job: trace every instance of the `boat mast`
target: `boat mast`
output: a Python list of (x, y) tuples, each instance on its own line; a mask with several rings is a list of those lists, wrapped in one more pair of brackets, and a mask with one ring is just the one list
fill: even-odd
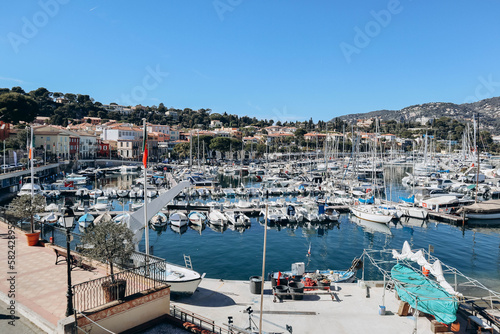
[(476, 132), (476, 128), (477, 126), (477, 130), (479, 129), (479, 114), (478, 117), (477, 124), (474, 117), (474, 121), (475, 126), (474, 131), (474, 139), (476, 146), (477, 164), (476, 169), (477, 167), (476, 178), (476, 188), (475, 203), (479, 202), (478, 201), (478, 187), (479, 180), (480, 160), (480, 156), (477, 143), (479, 142), (477, 141), (476, 140), (476, 134), (479, 135), (479, 131), (477, 131)]

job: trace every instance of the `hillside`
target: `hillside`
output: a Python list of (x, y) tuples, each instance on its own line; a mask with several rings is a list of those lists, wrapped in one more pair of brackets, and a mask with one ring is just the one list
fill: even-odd
[(500, 97), (492, 97), (494, 98), (485, 99), (477, 102), (464, 104), (458, 104), (442, 102), (434, 102), (417, 105), (409, 106), (399, 110), (381, 110), (364, 113), (352, 114), (339, 117), (341, 119), (346, 120), (351, 122), (358, 119), (366, 119), (374, 117), (379, 117), (383, 120), (395, 119), (401, 122), (406, 121), (415, 121), (426, 122), (432, 118), (448, 117), (462, 121), (470, 121), (475, 113), (480, 115), (480, 125), (482, 129), (486, 129), (495, 134), (500, 134)]

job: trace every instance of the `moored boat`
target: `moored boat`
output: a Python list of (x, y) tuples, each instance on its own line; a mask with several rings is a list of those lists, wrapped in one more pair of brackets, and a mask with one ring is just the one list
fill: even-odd
[(170, 223), (174, 226), (178, 226), (178, 227), (182, 226), (187, 225), (188, 221), (187, 216), (183, 213), (179, 211), (175, 211), (170, 214), (169, 219)]

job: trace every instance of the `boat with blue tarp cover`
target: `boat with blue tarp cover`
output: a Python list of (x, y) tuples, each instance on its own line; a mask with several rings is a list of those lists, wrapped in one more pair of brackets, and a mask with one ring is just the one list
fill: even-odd
[(398, 263), (391, 270), (391, 275), (396, 283), (395, 288), (401, 300), (408, 302), (411, 307), (418, 310), (434, 316), (437, 321), (447, 324), (453, 323), (456, 319), (456, 315), (458, 307), (458, 300), (457, 296), (451, 295), (440, 286), (438, 282), (429, 279), (421, 273), (416, 271), (412, 268)]

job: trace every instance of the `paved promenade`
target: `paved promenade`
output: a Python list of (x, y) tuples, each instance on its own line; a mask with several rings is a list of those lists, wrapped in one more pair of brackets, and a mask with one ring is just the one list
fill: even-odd
[[(384, 288), (375, 286), (369, 289), (369, 297), (367, 297), (366, 288), (362, 288), (356, 283), (339, 284), (333, 298), (328, 294), (304, 296), (304, 300), (296, 300), (286, 299), (281, 302), (274, 302), (271, 293), (271, 283), (266, 281), (264, 286), (263, 317), (262, 331), (288, 334), (287, 325), (292, 327), (293, 333), (307, 334), (311, 333), (332, 333), (339, 334), (362, 333), (380, 334), (391, 333), (412, 333), (416, 320), (411, 316), (405, 316), (401, 317), (397, 315), (400, 302), (396, 298), (394, 292), (386, 290), (385, 299), (386, 315), (379, 315), (379, 307), (382, 303)], [(177, 306), (212, 320), (218, 325), (227, 324), (229, 315), (233, 317), (234, 325), (244, 329), (250, 326), (248, 313), (244, 312), (249, 306), (253, 309), (252, 319), (258, 326), (260, 314), (260, 295), (251, 294), (249, 281), (225, 281), (214, 279), (204, 279), (193, 296), (171, 301), (171, 306)], [(424, 334), (432, 333), (429, 319), (420, 316), (417, 323), (418, 333)], [(465, 333), (465, 324), (463, 322), (460, 333)]]
[[(65, 318), (65, 314), (67, 302), (66, 294), (67, 290), (67, 269), (65, 261), (55, 266), (56, 256), (52, 248), (40, 246), (29, 247), (23, 232), (16, 229), (15, 250), (15, 266), (12, 270), (8, 265), (9, 247), (8, 238), (8, 225), (0, 221), (0, 300), (8, 304), (14, 299), (16, 308), (16, 317), (27, 318), (41, 329), (39, 333), (48, 332), (53, 332), (57, 326), (58, 321)], [(104, 268), (97, 268), (92, 271), (86, 271), (80, 268), (75, 268), (72, 272), (72, 283), (76, 284), (107, 275)], [(10, 283), (6, 280), (14, 276), (15, 298), (9, 298)]]

